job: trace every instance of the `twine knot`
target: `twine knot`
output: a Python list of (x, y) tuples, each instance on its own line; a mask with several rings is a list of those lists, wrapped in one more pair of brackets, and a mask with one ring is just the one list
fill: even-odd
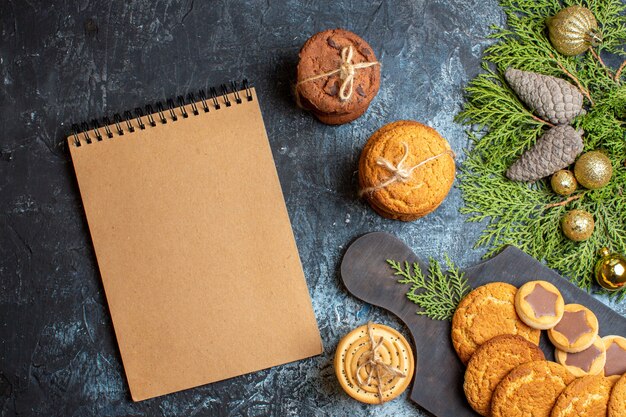
[[(362, 68), (362, 66), (356, 67), (357, 64), (352, 64), (353, 50), (352, 46), (342, 48), (341, 55), (342, 62), (340, 66), (340, 79), (343, 81), (339, 91), (339, 97), (343, 100), (348, 100), (351, 96), (353, 91), (354, 77), (356, 72), (356, 68)], [(373, 64), (372, 62), (367, 64)]]
[[(406, 142), (402, 142), (404, 153), (399, 162), (395, 165), (383, 157), (379, 157), (376, 162), (376, 164), (385, 168), (392, 174), (387, 180), (376, 186), (364, 188), (359, 193), (360, 196), (373, 192), (386, 187), (396, 182), (405, 183), (409, 181), (413, 173), (413, 171), (427, 163), (444, 155), (449, 155), (453, 158), (456, 158), (454, 153), (450, 148), (439, 154), (432, 156), (417, 164), (410, 167), (405, 167), (404, 165), (409, 154), (409, 147)], [(420, 188), (424, 183), (420, 183), (414, 188)]]
[(352, 45), (342, 48), (341, 53), (341, 62), (339, 68), (332, 71), (321, 74), (308, 78), (297, 83), (296, 86), (304, 83), (333, 75), (338, 73), (342, 83), (339, 90), (339, 96), (342, 101), (345, 101), (350, 99), (353, 93), (354, 87), (354, 78), (356, 74), (356, 70), (381, 64), (377, 61), (372, 62), (352, 63), (354, 51)]
[[(365, 361), (359, 365), (356, 371), (357, 384), (362, 388), (371, 384), (372, 378), (376, 378), (380, 404), (384, 402), (383, 397), (383, 382), (382, 378), (385, 376), (398, 377), (406, 377), (407, 375), (398, 369), (387, 364), (383, 361), (377, 351), (380, 348), (384, 341), (382, 336), (376, 343), (374, 336), (372, 323), (368, 321), (368, 335), (370, 343), (370, 350), (361, 356)], [(364, 368), (366, 369), (367, 377), (365, 381), (364, 381), (359, 372)]]

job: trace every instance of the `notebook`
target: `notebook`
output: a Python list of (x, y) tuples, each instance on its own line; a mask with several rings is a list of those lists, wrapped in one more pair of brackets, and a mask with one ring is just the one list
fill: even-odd
[(106, 117), (103, 123), (83, 124), (67, 139), (113, 324), (132, 398), (137, 401), (213, 382), (320, 354), (322, 345), (255, 90), (245, 82), (242, 88), (222, 86), (221, 94), (212, 88), (208, 97), (202, 90), (198, 100), (192, 95), (141, 109), (115, 116), (112, 123)]

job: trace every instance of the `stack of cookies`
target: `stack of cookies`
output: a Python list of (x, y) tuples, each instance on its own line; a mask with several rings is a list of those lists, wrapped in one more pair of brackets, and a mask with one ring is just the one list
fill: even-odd
[(305, 43), (300, 52), (297, 70), (297, 81), (294, 93), (299, 106), (309, 111), (321, 122), (332, 125), (338, 125), (350, 122), (364, 114), (373, 98), (377, 95), (380, 85), (380, 66), (372, 49), (365, 41), (352, 32), (341, 29), (332, 29), (315, 34)]
[(595, 313), (580, 304), (569, 304), (564, 307), (565, 311), (562, 319), (553, 327), (548, 330), (548, 335), (555, 348), (555, 356), (558, 362), (565, 366), (571, 373), (578, 377), (588, 375), (597, 375), (603, 371), (606, 361), (606, 351), (603, 340), (598, 336), (599, 326)]
[(397, 121), (384, 126), (377, 131), (370, 137), (361, 153), (359, 164), (359, 175), (360, 195), (366, 199), (374, 210), (383, 217), (405, 221), (413, 221), (435, 210), (443, 201), (449, 192), (455, 178), (455, 168), (454, 155), (448, 143), (435, 129), (414, 121)]
[[(518, 289), (509, 284), (497, 282), (482, 286), (469, 293), (459, 304), (452, 321), (452, 343), (459, 357), (466, 366), (464, 389), (469, 404), (480, 415), (498, 417), (532, 416), (537, 417), (572, 417), (577, 416), (626, 417), (626, 339), (619, 336), (598, 337), (598, 320), (591, 310), (577, 304), (565, 304), (562, 295), (554, 285), (545, 281), (530, 281)], [(547, 361), (538, 346), (541, 330), (547, 330), (550, 338), (557, 348), (555, 355), (559, 363)]]

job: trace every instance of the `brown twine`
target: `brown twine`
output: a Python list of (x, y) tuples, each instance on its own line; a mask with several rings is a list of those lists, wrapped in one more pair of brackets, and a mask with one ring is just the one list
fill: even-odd
[[(404, 164), (409, 154), (409, 147), (407, 143), (403, 141), (404, 154), (400, 161), (395, 166), (387, 160), (381, 157), (377, 158), (377, 165), (382, 166), (392, 173), (390, 177), (379, 185), (365, 188), (359, 192), (359, 196), (362, 196), (384, 188), (398, 181), (404, 183), (408, 182), (414, 170), (427, 163), (444, 155), (449, 155), (455, 158), (454, 152), (450, 149), (428, 158), (421, 162), (411, 167), (404, 167)], [(417, 184), (416, 188), (420, 188), (423, 184)]]
[[(367, 359), (357, 368), (356, 372), (357, 384), (363, 389), (370, 384), (375, 375), (377, 382), (377, 386), (380, 404), (384, 402), (383, 395), (383, 382), (382, 378), (386, 375), (393, 376), (406, 377), (407, 375), (399, 370), (383, 362), (377, 351), (385, 340), (381, 336), (377, 343), (374, 338), (372, 322), (367, 322), (368, 334), (371, 346), (369, 351), (364, 353), (361, 357)], [(367, 378), (365, 381), (361, 378), (360, 371), (369, 365), (369, 371), (367, 371)]]
[(340, 99), (344, 101), (350, 99), (353, 93), (354, 79), (357, 69), (361, 69), (381, 64), (377, 61), (374, 62), (352, 63), (354, 51), (352, 46), (342, 48), (341, 53), (341, 65), (335, 70), (314, 76), (301, 81), (296, 84), (296, 94), (297, 92), (297, 87), (304, 83), (333, 75), (338, 73), (342, 82), (339, 92)]

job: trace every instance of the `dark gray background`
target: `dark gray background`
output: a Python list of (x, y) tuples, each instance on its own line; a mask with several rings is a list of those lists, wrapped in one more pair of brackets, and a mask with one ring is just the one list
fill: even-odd
[[(5, 0), (0, 3), (0, 395), (1, 416), (192, 416), (215, 415), (252, 416), (426, 415), (404, 396), (383, 406), (365, 406), (349, 398), (337, 385), (331, 361), (339, 337), (370, 319), (401, 327), (396, 319), (349, 296), (338, 279), (338, 264), (348, 243), (365, 232), (379, 230), (395, 232), (421, 256), (440, 257), (445, 250), (461, 267), (477, 263), (482, 252), (470, 249), (482, 226), (465, 223), (458, 212), (462, 199), (455, 188), (439, 210), (423, 219), (408, 224), (382, 219), (356, 197), (356, 161), (367, 136), (385, 123), (408, 117), (431, 125), (450, 141), (461, 162), (468, 143), (462, 127), (452, 122), (463, 101), (462, 88), (478, 71), (490, 24), (503, 24), (503, 16), (495, 0), (435, 1), (221, 1), (39, 1)], [(72, 124), (243, 77), (251, 78), (257, 90), (326, 351), (319, 357), (140, 403), (130, 401), (68, 152), (63, 142)], [(336, 27), (351, 29), (368, 40), (382, 63), (382, 89), (367, 113), (353, 124), (328, 128), (296, 108), (290, 95), (299, 47), (316, 31)], [(611, 305), (623, 315), (625, 307)]]

